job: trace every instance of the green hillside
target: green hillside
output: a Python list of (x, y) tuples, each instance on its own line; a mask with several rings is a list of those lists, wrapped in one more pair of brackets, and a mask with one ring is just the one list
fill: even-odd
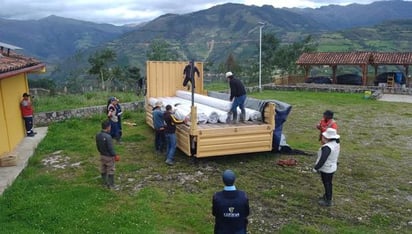
[(364, 27), (329, 33), (325, 33), (319, 36), (318, 41), (318, 50), (323, 52), (336, 51), (382, 51), (386, 52), (399, 51), (411, 51), (412, 47), (412, 19), (406, 20), (389, 21), (372, 27)]

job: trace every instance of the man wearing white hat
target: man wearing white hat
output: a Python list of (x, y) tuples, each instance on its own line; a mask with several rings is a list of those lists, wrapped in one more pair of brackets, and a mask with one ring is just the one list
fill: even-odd
[(165, 125), (164, 118), (163, 119), (164, 112), (162, 109), (163, 105), (162, 101), (157, 101), (154, 106), (153, 109), (152, 115), (153, 119), (153, 123), (155, 131), (155, 146), (156, 154), (162, 154), (166, 147), (165, 129)]
[(229, 113), (228, 114), (228, 118), (227, 122), (229, 122), (233, 115), (233, 123), (237, 123), (237, 107), (239, 107), (241, 111), (241, 115), (240, 118), (241, 122), (243, 122), (247, 119), (245, 119), (246, 114), (245, 105), (244, 106), (246, 99), (246, 91), (245, 87), (242, 82), (234, 77), (233, 73), (229, 71), (229, 72), (226, 73), (226, 78), (228, 79), (230, 87), (230, 100), (232, 103), (231, 109)]
[(324, 206), (332, 206), (332, 182), (333, 176), (337, 168), (337, 164), (340, 151), (340, 145), (337, 141), (340, 137), (337, 133), (336, 129), (331, 128), (327, 128), (322, 134), (322, 145), (318, 152), (318, 156), (313, 170), (320, 173), (325, 192), (323, 196), (319, 200), (319, 205)]

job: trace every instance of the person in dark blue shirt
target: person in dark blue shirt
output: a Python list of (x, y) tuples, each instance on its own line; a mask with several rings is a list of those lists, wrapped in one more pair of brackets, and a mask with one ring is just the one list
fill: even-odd
[(224, 185), (225, 185), (223, 191), (216, 192), (213, 196), (213, 200), (212, 213), (215, 218), (214, 234), (247, 234), (247, 226), (248, 222), (247, 218), (250, 212), (249, 205), (249, 201), (247, 195), (244, 191), (237, 190), (234, 184), (236, 178), (234, 172), (231, 170), (227, 170), (223, 173), (222, 177)]

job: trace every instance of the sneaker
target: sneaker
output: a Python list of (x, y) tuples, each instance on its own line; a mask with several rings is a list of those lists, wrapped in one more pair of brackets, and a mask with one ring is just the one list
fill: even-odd
[(167, 159), (165, 162), (166, 164), (170, 166), (174, 165), (174, 162), (171, 160)]
[(36, 135), (34, 133), (31, 133), (27, 134), (27, 137), (34, 137)]
[(111, 190), (119, 191), (120, 190), (120, 186), (118, 185), (107, 185), (107, 188)]

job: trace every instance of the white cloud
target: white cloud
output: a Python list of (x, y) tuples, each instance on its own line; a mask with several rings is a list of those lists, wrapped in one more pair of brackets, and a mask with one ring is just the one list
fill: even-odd
[[(190, 2), (181, 0), (119, 0), (115, 1), (111, 0), (73, 0), (69, 1), (55, 0), (0, 0), (0, 18), (11, 19), (38, 19), (52, 15), (100, 23), (109, 23), (119, 25), (130, 23), (139, 23), (151, 20), (166, 13), (183, 14), (210, 8), (215, 5), (226, 3), (230, 1), (212, 0), (191, 0)], [(265, 5), (272, 5), (277, 8), (288, 7), (307, 7), (316, 8), (322, 6), (331, 4), (346, 5), (352, 1), (342, 0), (248, 0), (233, 0), (232, 3), (237, 3), (260, 6)], [(373, 0), (359, 0), (355, 3), (366, 4), (372, 2)]]

